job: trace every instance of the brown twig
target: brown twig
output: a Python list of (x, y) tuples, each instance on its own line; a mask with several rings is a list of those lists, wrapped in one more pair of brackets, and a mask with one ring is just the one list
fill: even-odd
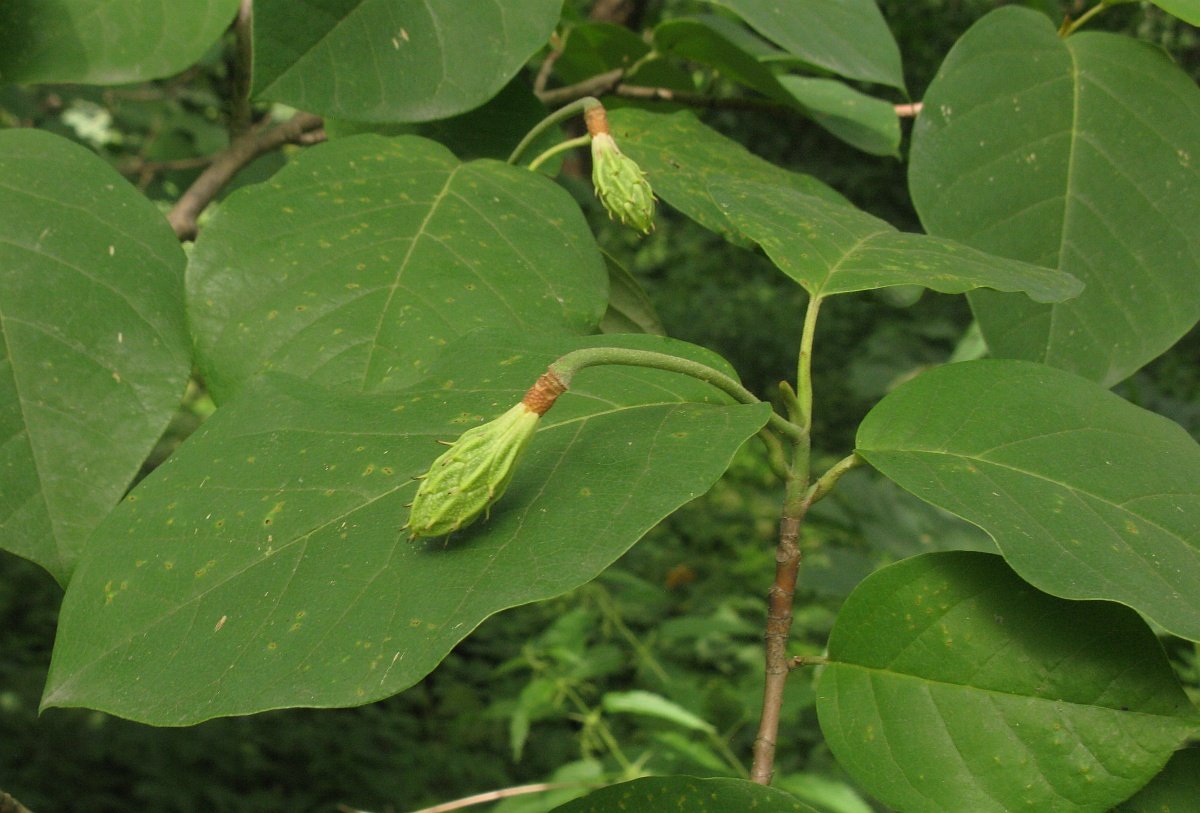
[(167, 217), (180, 240), (195, 239), (197, 218), (206, 206), (212, 202), (234, 175), (258, 156), (291, 142), (295, 142), (322, 125), (322, 119), (318, 116), (301, 112), (285, 122), (274, 127), (262, 123), (236, 139), (224, 150), (216, 155), (211, 164), (178, 200)]
[(534, 94), (542, 94), (552, 73), (553, 67), (563, 50), (563, 41), (556, 32), (551, 35), (551, 50), (544, 59), (536, 76), (533, 86)]
[[(413, 813), (446, 813), (466, 807), (490, 802), (518, 795), (536, 793), (565, 788), (588, 787), (599, 787), (593, 783), (538, 783), (502, 789), (474, 795), (420, 810)], [(365, 812), (343, 805), (337, 805), (340, 813), (365, 813)]]
[[(756, 97), (717, 97), (660, 87), (652, 87), (626, 84), (620, 81), (624, 76), (624, 69), (615, 69), (569, 86), (537, 92), (538, 98), (549, 107), (556, 107), (587, 96), (602, 96), (608, 94), (623, 98), (651, 101), (671, 102), (695, 108), (773, 112), (778, 113), (799, 113), (799, 108), (784, 103)], [(913, 117), (920, 111), (922, 104), (918, 102), (909, 104), (898, 104), (893, 107), (899, 117)]]
[(625, 68), (618, 68), (592, 77), (576, 84), (536, 94), (546, 107), (555, 108), (589, 96), (598, 96), (608, 93), (619, 84), (625, 73)]
[(776, 556), (777, 569), (775, 579), (768, 592), (768, 616), (765, 636), (766, 670), (762, 716), (753, 749), (753, 762), (750, 780), (762, 784), (769, 784), (773, 776), (773, 767), (785, 685), (791, 666), (786, 650), (793, 617), (793, 601), (801, 559), (801, 554), (798, 542), (799, 528), (808, 504), (801, 504), (798, 511), (788, 512), (796, 515), (782, 517)]
[(235, 41), (234, 50), (231, 61), (231, 89), (229, 131), (231, 140), (237, 138), (250, 130), (252, 115), (250, 101), (250, 89), (252, 78), (252, 0), (241, 0), (237, 16), (233, 25)]

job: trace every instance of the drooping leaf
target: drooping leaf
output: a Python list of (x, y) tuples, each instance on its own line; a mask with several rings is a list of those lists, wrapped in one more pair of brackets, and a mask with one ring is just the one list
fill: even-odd
[(777, 101), (793, 103), (792, 97), (783, 87), (774, 73), (751, 54), (741, 48), (724, 34), (724, 30), (717, 27), (708, 18), (677, 18), (661, 22), (653, 31), (654, 49), (663, 54), (712, 67), (729, 79), (751, 88)]
[(223, 400), (254, 375), (269, 369), (369, 391), (395, 389), (417, 380), (448, 340), (480, 326), (523, 326), (534, 331), (591, 332), (606, 307), (606, 273), (603, 260), (577, 205), (558, 185), (536, 174), (491, 160), (462, 164), (440, 144), (407, 135), (392, 139), (363, 135), (339, 139), (302, 154), (266, 183), (232, 194), (198, 239), (188, 270), (188, 295), (199, 364), (214, 397)]
[(1200, 726), (1200, 718), (1182, 690), (1154, 634), (1133, 610), (1107, 602), (1070, 602), (1038, 592), (1016, 576), (999, 556), (981, 552), (928, 553), (893, 565), (866, 578), (844, 604), (830, 636), (828, 658), (817, 680), (818, 714), (823, 733), (839, 762), (866, 790), (891, 807), (911, 813), (1007, 813), (1034, 809), (1042, 813), (1103, 813), (1135, 792), (1161, 769), (1179, 743)]
[(987, 360), (960, 363), (928, 371), (890, 393), (868, 414), (858, 431), (858, 451), (876, 468), (909, 491), (988, 530), (1013, 568), (1039, 589), (1070, 599), (1105, 599), (1130, 605), (1175, 634), (1200, 641), (1200, 446), (1174, 422), (1141, 409), (1085, 379), (1042, 365), (1012, 360)]
[(145, 81), (178, 73), (194, 64), (218, 39), (231, 22), (238, 7), (238, 0), (19, 0), (8, 0), (0, 5), (0, 82), (118, 84)]
[(1112, 813), (1186, 813), (1194, 809), (1200, 797), (1200, 748), (1193, 747), (1180, 750), (1174, 754), (1163, 770), (1145, 787), (1134, 796), (1114, 809)]
[(90, 150), (32, 128), (0, 131), (0, 308), (0, 545), (45, 567), (64, 585), (89, 534), (119, 500), (179, 404), (190, 368), (183, 304), (184, 256), (177, 239), (157, 209)]
[(495, 95), (548, 39), (562, 12), (560, 0), (475, 0), (469, 3), (428, 3), (421, 0), (330, 0), (318, 6), (286, 0), (256, 0), (254, 8), (253, 44), (254, 54), (253, 95), (317, 113), (359, 121), (384, 122), (415, 122), (446, 118), (475, 108)]
[(666, 116), (628, 109), (612, 111), (609, 118), (613, 134), (619, 145), (648, 175), (655, 194), (703, 226), (739, 245), (752, 245), (750, 241), (733, 229), (709, 194), (708, 185), (715, 180), (741, 179), (779, 185), (835, 203), (848, 204), (843, 196), (811, 176), (789, 172), (752, 154), (739, 144), (722, 136), (701, 123), (690, 112), (680, 112)]
[(900, 137), (899, 122), (893, 105), (860, 92), (837, 80), (787, 75), (779, 76), (740, 44), (753, 37), (747, 31), (738, 36), (737, 28), (722, 18), (709, 15), (704, 17), (672, 19), (658, 25), (654, 31), (655, 50), (661, 53), (712, 67), (728, 78), (759, 92), (773, 100), (794, 107), (843, 140), (871, 154), (897, 156)]
[(828, 79), (786, 75), (779, 78), (781, 85), (801, 104), (812, 119), (838, 137), (860, 150), (875, 155), (898, 157), (901, 135), (899, 121), (894, 105), (886, 101), (863, 93), (840, 81)]
[(902, 233), (884, 221), (853, 207), (833, 204), (784, 185), (725, 180), (711, 183), (708, 192), (737, 231), (760, 245), (777, 266), (815, 296), (913, 284), (948, 293), (958, 293), (984, 286), (1010, 291), (1019, 290), (1038, 301), (1057, 301), (1079, 294), (1080, 283), (1065, 273), (986, 254), (946, 239), (917, 234)]
[(1200, 26), (1200, 0), (1152, 0), (1154, 4), (1194, 26)]
[(904, 81), (899, 49), (886, 22), (874, 0), (797, 0), (784, 4), (771, 0), (713, 0), (718, 4), (733, 10), (758, 32), (790, 53), (810, 63), (848, 78), (884, 84), (904, 90)]
[(724, 778), (702, 779), (685, 776), (660, 776), (643, 778), (606, 787), (554, 809), (553, 813), (661, 813), (667, 810), (677, 810), (700, 813), (816, 813), (812, 809), (785, 792), (745, 780)]
[(455, 436), (514, 405), (551, 360), (575, 347), (616, 344), (682, 354), (728, 370), (727, 364), (707, 351), (660, 337), (634, 336), (545, 339), (476, 336), (443, 355), (425, 382), (402, 392), (367, 394), (328, 390), (294, 377), (262, 376), (214, 414), (169, 460), (139, 485), (98, 530), (64, 602), (44, 704), (91, 707), (158, 725), (188, 725), (211, 717), (295, 706), (349, 706), (389, 696), (417, 682), (485, 618), (501, 609), (558, 595), (595, 577), (664, 516), (712, 486), (739, 446), (765, 423), (768, 405), (732, 405), (714, 388), (685, 376), (653, 370), (609, 367), (584, 370), (547, 415), (506, 492), (487, 518), (450, 538), (409, 543), (401, 529), (419, 476)]
[(602, 333), (645, 333), (666, 336), (666, 331), (650, 299), (636, 279), (610, 255), (606, 251), (604, 255), (609, 277), (609, 299), (607, 308), (599, 326)]
[(993, 355), (1042, 361), (1112, 386), (1169, 347), (1200, 318), (1200, 229), (1200, 88), (1159, 49), (1147, 43), (1104, 33), (1080, 33), (1062, 40), (1046, 16), (1013, 5), (997, 9), (974, 26), (952, 50), (927, 93), (914, 131), (909, 180), (913, 199), (927, 230), (988, 252), (1068, 271), (1086, 284), (1080, 298), (1056, 305), (1037, 305), (1023, 298), (980, 292), (970, 297)]
[(634, 690), (626, 692), (607, 692), (602, 699), (602, 706), (606, 712), (633, 714), (647, 716), (670, 722), (690, 730), (713, 734), (717, 731), (713, 725), (675, 703), (660, 695), (642, 690)]

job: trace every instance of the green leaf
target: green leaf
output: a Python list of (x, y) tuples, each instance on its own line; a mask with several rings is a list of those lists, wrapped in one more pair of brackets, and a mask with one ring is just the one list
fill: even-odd
[(1200, 26), (1200, 0), (1152, 0), (1154, 4), (1194, 26)]
[(628, 68), (651, 51), (650, 45), (633, 31), (625, 27), (606, 22), (587, 22), (570, 27), (565, 35), (561, 53), (552, 65), (555, 75), (565, 84), (574, 84), (617, 68)]
[(1084, 33), (1061, 39), (1045, 15), (1010, 5), (993, 12), (969, 30), (950, 53), (926, 95), (914, 132), (909, 181), (913, 199), (927, 230), (992, 253), (1067, 271), (1085, 282), (1080, 298), (1050, 307), (985, 291), (970, 297), (993, 355), (1042, 361), (1112, 386), (1169, 347), (1200, 318), (1200, 229), (1200, 89), (1154, 45), (1110, 34)]
[(57, 136), (30, 129), (0, 130), (0, 331), (0, 545), (39, 564), (64, 584), (93, 527), (116, 505), (178, 406), (191, 368), (183, 305), (184, 252), (159, 211), (94, 153)]
[(117, 84), (146, 81), (179, 73), (200, 59), (230, 25), (239, 4), (236, 0), (8, 0), (0, 5), (0, 82)]
[(609, 299), (607, 309), (599, 325), (602, 333), (644, 333), (665, 336), (666, 331), (650, 299), (636, 279), (606, 251), (603, 256), (608, 270), (609, 288)]
[(606, 787), (554, 809), (554, 813), (662, 813), (667, 810), (678, 810), (690, 813), (745, 813), (752, 810), (756, 813), (816, 813), (812, 809), (782, 791), (744, 780), (725, 778), (701, 779), (685, 776), (664, 776), (643, 778)]
[(848, 78), (884, 84), (903, 90), (904, 82), (899, 48), (874, 0), (797, 0), (784, 4), (771, 0), (713, 0), (737, 13), (754, 29), (792, 54), (810, 63)]
[(779, 82), (789, 94), (801, 104), (812, 119), (839, 138), (865, 152), (875, 155), (898, 157), (901, 135), (898, 115), (893, 104), (863, 93), (841, 82), (835, 80), (787, 75), (779, 77)]
[(1114, 809), (1112, 813), (1188, 813), (1195, 810), (1197, 800), (1200, 799), (1200, 747), (1191, 747), (1176, 752), (1162, 772), (1137, 794)]
[(422, 678), (485, 618), (503, 609), (558, 595), (591, 580), (667, 514), (709, 489), (738, 448), (766, 422), (768, 405), (731, 405), (716, 389), (685, 376), (654, 370), (610, 367), (584, 370), (545, 418), (506, 494), (484, 520), (450, 538), (408, 543), (401, 531), (419, 476), (444, 449), (436, 444), (512, 407), (551, 360), (576, 347), (616, 344), (673, 353), (729, 369), (710, 352), (661, 337), (635, 336), (542, 339), (476, 335), (445, 353), (425, 383), (399, 393), (367, 394), (328, 390), (289, 376), (263, 376), (214, 414), (168, 461), (143, 481), (98, 530), (65, 598), (44, 705), (91, 707), (161, 726), (282, 707), (359, 705), (395, 694)]
[(369, 391), (395, 389), (416, 381), (448, 340), (478, 327), (522, 327), (535, 331), (592, 332), (606, 305), (606, 275), (603, 260), (577, 205), (564, 190), (540, 175), (490, 160), (462, 164), (440, 144), (407, 135), (392, 139), (363, 135), (339, 139), (298, 156), (269, 182), (231, 194), (198, 239), (188, 270), (189, 306), (201, 371), (215, 398), (225, 399), (252, 376), (269, 369)]
[(631, 109), (620, 109), (610, 113), (609, 120), (613, 135), (622, 151), (628, 155), (647, 173), (655, 194), (700, 224), (738, 245), (747, 246), (752, 244), (731, 226), (709, 194), (708, 183), (719, 180), (741, 179), (783, 186), (836, 203), (849, 205), (841, 195), (813, 177), (787, 171), (751, 154), (745, 148), (701, 123), (688, 111), (664, 116)]
[(1130, 605), (1177, 635), (1200, 641), (1200, 446), (1173, 421), (1138, 408), (1089, 381), (1049, 367), (1010, 359), (959, 363), (928, 371), (890, 393), (868, 415), (858, 430), (858, 452), (885, 475), (923, 499), (960, 516), (990, 532), (1014, 569), (1039, 589), (1070, 599), (1106, 599)]
[(725, 180), (711, 183), (708, 192), (739, 233), (759, 244), (777, 266), (815, 296), (914, 284), (949, 293), (959, 293), (983, 286), (1024, 293), (1038, 301), (1057, 301), (1079, 294), (1079, 282), (1062, 272), (988, 255), (952, 241), (926, 235), (902, 233), (884, 221), (852, 207), (833, 204), (785, 185)]
[(1069, 602), (1033, 590), (992, 553), (949, 552), (922, 555), (882, 569), (866, 579), (845, 602), (829, 638), (829, 663), (817, 676), (818, 716), (828, 744), (844, 768), (873, 796), (904, 813), (1007, 813), (1018, 809), (1043, 813), (1102, 813), (1132, 794), (1160, 770), (1178, 744), (1200, 725), (1154, 634), (1133, 610), (1107, 602)]
[(420, 122), (449, 117), (477, 107), (495, 95), (548, 39), (561, 14), (561, 0), (475, 0), (470, 3), (428, 3), (421, 0), (330, 0), (319, 5), (282, 0), (255, 0), (253, 33), (254, 67), (252, 94), (317, 113), (360, 121), (385, 122)]
[(710, 723), (660, 695), (642, 690), (635, 690), (626, 692), (607, 692), (602, 699), (602, 706), (608, 713), (627, 713), (653, 717), (674, 723), (690, 730), (713, 734), (717, 731)]

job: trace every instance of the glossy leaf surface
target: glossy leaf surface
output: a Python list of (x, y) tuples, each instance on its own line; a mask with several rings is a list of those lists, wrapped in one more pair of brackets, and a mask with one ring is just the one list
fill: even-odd
[(817, 681), (817, 708), (822, 731), (839, 762), (866, 790), (891, 807), (910, 813), (1038, 811), (1042, 813), (1103, 813), (1136, 791), (1160, 770), (1178, 744), (1200, 725), (1200, 718), (1182, 690), (1154, 634), (1134, 611), (1113, 603), (1065, 601), (1034, 590), (993, 554), (955, 552), (926, 554), (886, 568), (865, 579), (844, 604), (829, 639), (828, 657)]
[(613, 336), (538, 341), (509, 335), (488, 340), (475, 336), (444, 355), (425, 383), (402, 392), (375, 394), (335, 392), (292, 377), (261, 377), (213, 417), (124, 501), (97, 532), (91, 556), (72, 582), (63, 608), (44, 704), (95, 708), (161, 726), (282, 707), (358, 705), (394, 694), (419, 680), (484, 619), (501, 609), (561, 594), (595, 577), (668, 513), (707, 490), (723, 471), (737, 448), (766, 422), (768, 405), (729, 405), (715, 389), (688, 377), (654, 370), (610, 367), (584, 370), (545, 418), (505, 495), (484, 520), (449, 538), (409, 543), (401, 529), (419, 476), (444, 449), (439, 444), (513, 406), (550, 361), (577, 346), (619, 344), (682, 354), (729, 370), (708, 351), (659, 337)]
[(761, 34), (795, 56), (847, 78), (879, 83), (903, 89), (904, 83), (899, 49), (875, 0), (794, 0), (785, 4), (772, 0), (714, 0), (719, 4), (734, 11)]
[(1039, 589), (1070, 599), (1105, 599), (1128, 604), (1176, 634), (1200, 641), (1200, 446), (1175, 422), (1141, 409), (1080, 377), (1041, 365), (1008, 359), (958, 363), (929, 371), (891, 392), (870, 412), (858, 431), (858, 452), (885, 475), (918, 496), (988, 530), (1015, 570)]
[(648, 176), (655, 194), (700, 224), (739, 245), (747, 246), (753, 243), (731, 226), (709, 193), (709, 183), (739, 179), (783, 186), (836, 203), (848, 203), (841, 195), (813, 177), (784, 170), (752, 154), (743, 147), (701, 123), (690, 112), (679, 112), (666, 116), (628, 109), (612, 111), (609, 117), (613, 135), (623, 152), (632, 157)]
[(496, 94), (549, 38), (562, 10), (558, 0), (473, 0), (469, 3), (430, 3), (419, 0), (332, 0), (316, 5), (284, 0), (258, 0), (255, 4), (253, 94), (309, 111), (359, 121), (386, 122), (417, 122), (449, 117), (477, 107)]
[(813, 295), (825, 295), (900, 285), (920, 285), (948, 293), (959, 293), (983, 286), (1011, 291), (1019, 289), (1038, 301), (1055, 301), (1079, 294), (1080, 282), (1061, 272), (989, 255), (950, 240), (917, 234), (901, 233), (886, 222), (855, 208), (831, 203), (785, 186), (731, 181), (710, 183), (709, 193), (738, 232), (759, 244), (775, 264)]
[(200, 59), (230, 25), (238, 6), (238, 0), (8, 0), (0, 5), (0, 82), (35, 82), (113, 84), (147, 81), (181, 72)]
[(215, 398), (224, 400), (250, 377), (269, 369), (369, 391), (395, 389), (417, 380), (448, 340), (478, 327), (524, 327), (538, 331), (591, 332), (604, 310), (607, 284), (604, 262), (577, 205), (560, 187), (539, 175), (490, 160), (461, 164), (445, 147), (421, 138), (361, 135), (336, 140), (299, 156), (267, 183), (232, 194), (200, 236), (187, 273), (190, 310), (200, 367)]
[(927, 230), (992, 253), (1065, 270), (1086, 283), (1081, 297), (1052, 307), (987, 292), (972, 295), (971, 301), (993, 354), (1045, 362), (1111, 386), (1168, 348), (1200, 318), (1200, 160), (1200, 89), (1154, 45), (1110, 34), (1084, 33), (1061, 39), (1045, 15), (1010, 5), (991, 13), (966, 33), (949, 55), (928, 92), (914, 131), (909, 180), (913, 199)]
[(36, 562), (64, 584), (91, 531), (117, 503), (179, 404), (190, 368), (183, 304), (183, 254), (176, 238), (159, 211), (94, 153), (59, 137), (29, 128), (0, 131), (0, 311), (0, 545)]
[(700, 813), (816, 813), (812, 809), (785, 792), (744, 780), (723, 778), (701, 779), (685, 776), (647, 777), (602, 788), (554, 809), (553, 813), (661, 813), (666, 810), (677, 810)]

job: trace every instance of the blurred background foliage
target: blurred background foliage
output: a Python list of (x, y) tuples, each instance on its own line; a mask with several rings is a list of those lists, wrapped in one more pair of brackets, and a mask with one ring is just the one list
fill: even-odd
[[(539, 813), (595, 783), (644, 772), (744, 776), (760, 704), (765, 593), (773, 574), (773, 538), (781, 495), (757, 445), (750, 444), (715, 488), (665, 521), (600, 579), (561, 598), (493, 616), (421, 684), (384, 702), (354, 709), (280, 711), (181, 729), (155, 729), (85, 710), (52, 709), (38, 717), (37, 704), (49, 659), (61, 591), (41, 569), (0, 551), (0, 787), (37, 813), (56, 811), (227, 811), (410, 810), (483, 791), (545, 780), (562, 785), (552, 792), (510, 798), (492, 807), (502, 813)], [(670, 335), (710, 347), (731, 360), (751, 389), (769, 397), (794, 364), (805, 297), (762, 257), (730, 245), (664, 206), (654, 235), (645, 240), (608, 221), (577, 164), (568, 163), (562, 182), (578, 197), (604, 247), (643, 284)], [(126, 87), (0, 87), (0, 126), (39, 126), (93, 148), (166, 211), (228, 140), (225, 100), (229, 97), (226, 42), (188, 72), (167, 80)], [(822, 311), (814, 368), (817, 465), (833, 463), (852, 448), (855, 428), (870, 406), (897, 383), (952, 355), (972, 321), (964, 299), (909, 290), (831, 299)], [(805, 556), (793, 635), (793, 654), (820, 654), (840, 603), (860, 579), (882, 564), (933, 549), (990, 549), (988, 536), (860, 469), (814, 510), (803, 541)], [(861, 154), (799, 116), (710, 110), (706, 122), (776, 164), (818, 176), (865, 209), (906, 230), (919, 230), (900, 161)], [(776, 782), (827, 813), (876, 811), (848, 784), (821, 741), (807, 675), (800, 671), (788, 688)], [(918, 101), (954, 40), (998, 0), (880, 0), (902, 51), (911, 98)], [(1194, 333), (1119, 388), (1121, 394), (1200, 433), (1200, 334)], [(1095, 25), (1157, 42), (1200, 79), (1200, 35), (1144, 2), (1111, 8)], [(194, 386), (145, 470), (164, 460), (213, 409), (201, 386)], [(711, 7), (700, 1), (634, 3), (634, 26)], [(1196, 647), (1164, 636), (1164, 643), (1193, 693), (1200, 681)], [(225, 192), (267, 178), (298, 148), (292, 147), (258, 158)], [(1053, 15), (1081, 12), (1081, 2), (1027, 1)], [(568, 2), (565, 19), (586, 19), (592, 3)], [(711, 93), (734, 93), (721, 79), (696, 73)]]

